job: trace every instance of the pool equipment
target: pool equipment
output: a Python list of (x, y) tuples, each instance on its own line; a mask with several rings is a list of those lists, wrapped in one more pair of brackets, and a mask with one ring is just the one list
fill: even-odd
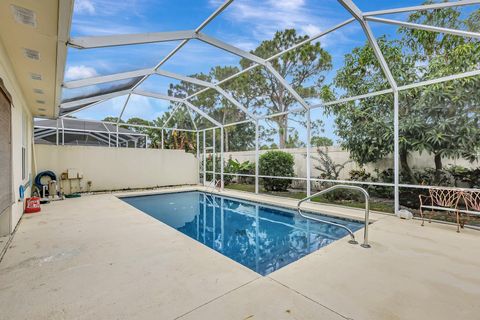
[[(48, 189), (49, 181), (50, 181), (54, 180), (55, 182), (57, 178), (54, 172), (50, 171), (43, 171), (36, 175), (34, 183), (38, 188), (41, 192), (42, 197), (46, 198), (46, 197), (50, 195)], [(42, 178), (44, 182), (46, 177), (48, 179), (46, 183), (42, 183)], [(55, 195), (55, 192), (52, 192), (52, 195)]]
[(83, 173), (79, 171), (76, 169), (71, 168), (64, 172), (60, 175), (60, 179), (61, 190), (62, 194), (69, 195), (78, 193), (83, 191), (82, 185)]

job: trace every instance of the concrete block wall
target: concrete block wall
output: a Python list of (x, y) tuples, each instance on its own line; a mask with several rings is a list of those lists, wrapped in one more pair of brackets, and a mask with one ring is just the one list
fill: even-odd
[[(55, 172), (58, 181), (60, 174), (70, 169), (75, 169), (83, 173), (82, 185), (83, 191), (87, 191), (87, 181), (91, 182), (91, 191), (119, 190), (126, 189), (147, 188), (161, 186), (193, 184), (198, 184), (198, 161), (194, 155), (180, 150), (171, 150), (95, 147), (89, 146), (69, 146), (35, 145), (35, 155), (37, 172), (48, 170)], [(72, 189), (78, 188), (78, 181), (72, 181)], [(65, 191), (68, 191), (68, 184)]]

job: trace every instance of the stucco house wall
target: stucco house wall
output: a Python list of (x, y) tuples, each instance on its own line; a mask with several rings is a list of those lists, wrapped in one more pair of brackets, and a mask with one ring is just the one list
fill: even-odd
[[(32, 143), (33, 121), (22, 92), (19, 86), (11, 65), (9, 58), (1, 41), (0, 42), (0, 77), (3, 81), (5, 86), (13, 101), (11, 125), (12, 129), (11, 133), (12, 137), (12, 185), (14, 198), (11, 207), (4, 212), (0, 217), (0, 236), (7, 234), (12, 232), (23, 214), (24, 201), (20, 199), (19, 188), (23, 184), (26, 188), (25, 196), (28, 197), (31, 190), (30, 185), (32, 169)], [(22, 141), (24, 133), (26, 136), (26, 164), (27, 171), (25, 179), (22, 178)], [(25, 125), (21, 124), (25, 120)]]

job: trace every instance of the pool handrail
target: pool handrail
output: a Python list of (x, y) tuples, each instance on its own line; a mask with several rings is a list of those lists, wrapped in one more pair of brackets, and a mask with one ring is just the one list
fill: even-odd
[[(212, 199), (215, 203), (215, 205), (206, 197), (204, 198), (208, 200), (208, 201), (212, 207), (215, 206), (216, 206), (216, 202), (214, 199), (215, 193), (214, 195), (213, 190), (215, 190), (218, 183), (222, 181), (215, 179), (214, 179), (207, 185), (204, 186), (208, 189), (205, 191), (205, 195), (207, 193), (211, 195)], [(219, 187), (218, 192), (222, 191), (221, 190)], [(208, 191), (211, 189), (212, 189), (212, 191)], [(213, 187), (212, 185), (213, 182)]]
[[(208, 189), (212, 188), (210, 189), (215, 190), (217, 189), (217, 185), (222, 181), (216, 179), (212, 179), (207, 185), (204, 186)], [(221, 188), (218, 188), (219, 193), (221, 190)], [(213, 187), (212, 185), (213, 183)], [(210, 193), (212, 193), (211, 191)]]
[(369, 201), (370, 197), (367, 191), (363, 188), (357, 186), (349, 185), (336, 185), (318, 192), (310, 196), (304, 198), (298, 202), (297, 207), (298, 212), (302, 217), (320, 222), (325, 223), (339, 227), (347, 230), (351, 238), (350, 243), (355, 244), (359, 243), (355, 239), (355, 237), (351, 229), (343, 225), (306, 215), (301, 211), (301, 204), (306, 201), (310, 200), (313, 198), (332, 191), (338, 189), (347, 189), (359, 191), (364, 195), (365, 199), (365, 214), (364, 237), (364, 241), (361, 246), (365, 248), (370, 248), (368, 241), (369, 212)]

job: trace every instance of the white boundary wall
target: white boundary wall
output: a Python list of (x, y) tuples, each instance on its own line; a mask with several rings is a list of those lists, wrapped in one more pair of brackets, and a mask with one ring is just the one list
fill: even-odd
[[(37, 172), (48, 170), (54, 171), (60, 181), (60, 174), (72, 168), (83, 173), (82, 186), (82, 191), (88, 191), (88, 182), (91, 181), (91, 191), (118, 190), (133, 188), (145, 188), (174, 185), (198, 184), (198, 162), (194, 155), (180, 150), (117, 148), (82, 146), (65, 146), (35, 145), (35, 152), (37, 168)], [(72, 181), (72, 191), (78, 191), (78, 181)], [(69, 191), (68, 183), (65, 187), (65, 192)]]
[[(336, 164), (345, 164), (345, 168), (340, 172), (339, 180), (346, 180), (350, 179), (349, 172), (354, 169), (357, 170), (362, 168), (353, 161), (350, 161), (350, 156), (349, 152), (344, 150), (340, 147), (332, 146), (333, 147), (322, 148)], [(306, 160), (307, 152), (306, 148), (293, 148), (291, 149), (280, 149), (278, 150), (293, 154), (295, 163), (295, 177), (306, 177)], [(421, 154), (417, 153), (413, 153), (409, 159), (409, 163), (412, 169), (434, 168), (434, 156), (426, 153)], [(363, 167), (367, 172), (374, 173), (376, 169), (382, 171), (393, 167), (393, 155), (374, 163), (369, 163)], [(239, 152), (224, 152), (225, 162), (230, 158), (238, 160), (240, 162), (246, 161), (255, 162), (255, 151), (243, 151)], [(480, 166), (480, 161), (476, 161), (472, 163), (463, 159), (452, 160), (454, 159), (443, 159), (444, 169), (450, 165), (456, 165), (468, 168), (475, 168)], [(312, 178), (316, 178), (320, 175), (320, 171), (314, 168), (320, 164), (315, 158), (318, 158), (317, 148), (312, 148), (310, 152), (312, 159), (311, 163), (312, 167)], [(260, 155), (271, 150), (259, 150)]]

